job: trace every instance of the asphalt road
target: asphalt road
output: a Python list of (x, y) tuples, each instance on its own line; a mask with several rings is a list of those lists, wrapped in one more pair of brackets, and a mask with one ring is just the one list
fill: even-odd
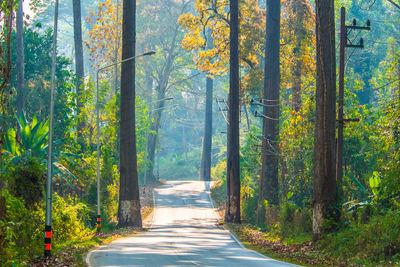
[(290, 264), (277, 261), (245, 248), (226, 230), (216, 226), (218, 215), (211, 203), (207, 184), (200, 181), (171, 181), (156, 190), (155, 195), (155, 207), (152, 224), (149, 231), (138, 234), (131, 237), (119, 239), (107, 245), (90, 252), (86, 258), (90, 266), (230, 266), (295, 266)]

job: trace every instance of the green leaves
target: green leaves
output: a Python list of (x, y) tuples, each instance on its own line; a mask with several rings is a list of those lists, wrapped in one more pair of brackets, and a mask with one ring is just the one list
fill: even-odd
[[(48, 147), (47, 143), (49, 131), (49, 121), (47, 120), (39, 123), (36, 114), (34, 116), (31, 123), (27, 121), (23, 112), (20, 116), (16, 116), (19, 128), (20, 141), (17, 141), (17, 132), (13, 129), (9, 129), (8, 133), (5, 137), (5, 149), (1, 153), (8, 158), (7, 162), (12, 165), (19, 164), (23, 159), (34, 158), (38, 158), (42, 165), (47, 165), (47, 160), (46, 156)], [(61, 155), (67, 158), (73, 157), (77, 157), (79, 156), (69, 153), (64, 153), (56, 150), (54, 154), (55, 158), (53, 164), (55, 173), (59, 174), (67, 183), (71, 188), (73, 185), (69, 179), (75, 180), (77, 179), (66, 167), (59, 163), (57, 157)], [(62, 139), (54, 141), (54, 146), (62, 144), (65, 140)], [(4, 173), (6, 170), (6, 165), (3, 171)]]
[(379, 188), (381, 183), (381, 179), (378, 172), (376, 171), (374, 171), (372, 176), (369, 179), (369, 184), (372, 191), (375, 196), (377, 196), (379, 192)]

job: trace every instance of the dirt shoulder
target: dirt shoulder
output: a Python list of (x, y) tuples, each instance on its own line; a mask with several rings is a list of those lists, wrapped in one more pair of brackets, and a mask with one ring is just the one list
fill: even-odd
[[(321, 252), (315, 244), (311, 241), (298, 244), (286, 244), (277, 238), (260, 231), (255, 227), (246, 223), (236, 224), (231, 224), (223, 223), (223, 225), (237, 237), (245, 247), (277, 260), (283, 261), (305, 266), (345, 266), (346, 264), (331, 258)], [(214, 204), (221, 218), (221, 221), (224, 222), (225, 204), (225, 200), (226, 190), (221, 183), (213, 182), (211, 188), (211, 196)]]

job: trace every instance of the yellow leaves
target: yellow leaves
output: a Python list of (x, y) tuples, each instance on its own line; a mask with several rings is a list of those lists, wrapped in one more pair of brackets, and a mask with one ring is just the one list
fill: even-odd
[(182, 41), (182, 47), (187, 50), (192, 50), (203, 47), (205, 43), (205, 41), (201, 36), (199, 31), (195, 31), (187, 34), (185, 36)]
[[(116, 14), (117, 9), (114, 2), (109, 0), (99, 2), (97, 11), (90, 11), (90, 16), (85, 19), (93, 25), (89, 35), (89, 40), (85, 43), (89, 50), (93, 60), (101, 59), (102, 63), (113, 61), (115, 60), (115, 53), (120, 54), (120, 47), (122, 34), (121, 23), (121, 19), (117, 19), (117, 17), (122, 18), (122, 6), (119, 10), (120, 14)], [(101, 62), (97, 62), (94, 64), (101, 64)]]

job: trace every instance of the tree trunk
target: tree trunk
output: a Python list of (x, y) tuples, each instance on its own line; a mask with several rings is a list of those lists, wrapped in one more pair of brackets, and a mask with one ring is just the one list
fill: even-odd
[(293, 72), (292, 91), (292, 105), (293, 109), (297, 112), (301, 109), (301, 95), (302, 79), (301, 81), (302, 75), (303, 64), (302, 53), (302, 48), (303, 44), (302, 44), (306, 37), (306, 31), (304, 23), (305, 14), (305, 10), (307, 6), (305, 0), (298, 0), (293, 2), (293, 7), (295, 15), (294, 35), (296, 39), (296, 44), (294, 50), (294, 55), (296, 59), (294, 68)]
[(161, 121), (161, 117), (165, 103), (165, 98), (170, 76), (175, 58), (176, 39), (179, 31), (179, 26), (177, 25), (174, 31), (174, 33), (170, 47), (167, 53), (167, 58), (166, 62), (165, 67), (162, 68), (162, 72), (159, 76), (159, 80), (157, 88), (157, 101), (156, 109), (154, 117), (154, 123), (151, 124), (150, 128), (151, 132), (148, 137), (147, 155), (148, 155), (149, 164), (146, 169), (145, 178), (146, 176), (149, 182), (154, 182), (155, 180), (154, 172), (153, 171), (154, 167), (155, 151), (157, 143), (158, 137), (158, 133), (160, 126)]
[(269, 205), (278, 205), (279, 201), (278, 173), (279, 161), (279, 108), (280, 74), (280, 57), (279, 53), (280, 47), (280, 11), (281, 7), (280, 0), (267, 0), (266, 36), (265, 63), (264, 76), (264, 104), (263, 112), (265, 117), (263, 123), (262, 158), (262, 168), (260, 180), (259, 196), (257, 220), (259, 226), (264, 226), (265, 222), (265, 200), (267, 200)]
[(339, 216), (337, 206), (337, 198), (335, 158), (335, 146), (336, 92), (335, 35), (334, 1), (328, 0), (316, 0), (316, 52), (317, 62), (316, 67), (317, 71), (316, 84), (316, 118), (315, 131), (314, 154), (314, 188), (313, 192), (314, 196), (313, 209), (313, 240), (320, 239), (324, 232), (329, 230), (333, 227)]
[(203, 143), (203, 147), (201, 163), (202, 168), (201, 169), (201, 173), (200, 178), (205, 181), (211, 181), (211, 164), (212, 142), (212, 112), (213, 90), (213, 80), (207, 76), (206, 81), (206, 97), (205, 120), (205, 126)]
[(240, 151), (239, 142), (239, 62), (238, 39), (239, 31), (238, 0), (230, 0), (230, 11), (231, 15), (230, 24), (230, 81), (229, 98), (228, 121), (229, 121), (227, 139), (227, 195), (225, 221), (227, 222), (240, 223), (241, 220), (240, 215), (240, 168), (239, 149)]
[(148, 136), (147, 145), (147, 151), (148, 163), (146, 167), (145, 174), (147, 182), (148, 183), (156, 182), (155, 181), (154, 171), (155, 153), (158, 137), (158, 134), (161, 123), (161, 118), (163, 109), (165, 105), (165, 100), (161, 100), (165, 98), (165, 89), (159, 89), (157, 95), (157, 104), (154, 113), (154, 122), (151, 123), (150, 128), (150, 132)]
[[(114, 53), (114, 62), (118, 62), (119, 56), (119, 49), (120, 37), (118, 33), (119, 33), (119, 0), (116, 0), (116, 14), (115, 31), (117, 35), (116, 41), (116, 45)], [(118, 78), (119, 74), (118, 67), (120, 67), (116, 64), (114, 68), (114, 91), (116, 95), (118, 91)]]
[(82, 34), (81, 11), (81, 0), (72, 0), (73, 6), (74, 35), (75, 53), (76, 80), (77, 105), (78, 124), (77, 129), (77, 136), (78, 142), (82, 147), (84, 143), (82, 132), (84, 127), (84, 123), (82, 119), (79, 115), (83, 105), (82, 101), (80, 100), (82, 93), (82, 86), (84, 78), (84, 62), (83, 55)]
[(23, 20), (23, 0), (19, 4), (17, 12), (16, 27), (17, 31), (16, 34), (17, 56), (16, 62), (17, 80), (16, 84), (17, 86), (17, 111), (19, 115), (24, 111), (25, 103), (24, 80), (24, 40), (23, 33), (24, 29)]
[[(120, 188), (118, 218), (119, 226), (131, 226), (142, 227), (142, 222), (140, 208), (138, 181), (136, 145), (135, 120), (135, 60), (130, 60), (123, 63), (121, 67), (121, 99), (120, 144)], [(122, 59), (133, 57), (135, 55), (136, 37), (136, 1), (124, 0), (123, 5)]]

